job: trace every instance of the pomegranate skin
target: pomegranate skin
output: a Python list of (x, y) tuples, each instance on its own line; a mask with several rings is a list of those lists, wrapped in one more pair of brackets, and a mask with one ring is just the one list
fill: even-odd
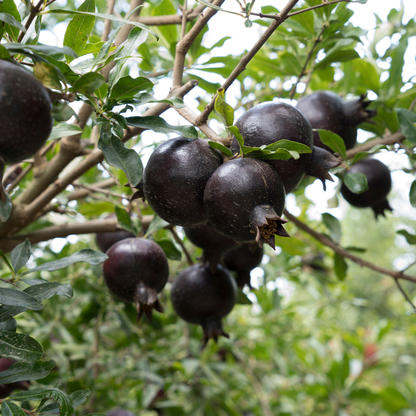
[(189, 323), (202, 325), (204, 332), (203, 343), (206, 344), (211, 337), (216, 341), (219, 335), (228, 336), (222, 329), (222, 318), (229, 314), (233, 308), (237, 300), (237, 286), (234, 279), (226, 269), (218, 265), (214, 273), (210, 271), (209, 267), (199, 264), (187, 268), (178, 275), (173, 283), (171, 293), (171, 300), (174, 308), (179, 317)]
[(48, 93), (39, 80), (30, 73), (19, 66), (5, 60), (0, 60), (0, 123), (2, 130), (0, 137), (0, 156), (6, 164), (19, 162), (34, 155), (43, 145), (49, 136), (53, 126), (53, 119), (51, 115), (52, 103)]
[(101, 251), (105, 253), (113, 244), (124, 239), (129, 238), (136, 237), (133, 233), (123, 230), (119, 230), (121, 231), (109, 232), (96, 233), (96, 241), (98, 246)]
[(200, 224), (207, 221), (203, 206), (204, 189), (210, 177), (222, 162), (220, 154), (212, 149), (205, 141), (199, 139), (193, 140), (180, 137), (167, 141), (158, 147), (152, 154), (144, 172), (143, 181), (143, 188), (145, 199), (156, 214), (169, 223), (182, 226), (190, 226)]
[(348, 202), (353, 206), (360, 208), (371, 207), (377, 219), (378, 215), (386, 216), (384, 212), (386, 210), (393, 211), (386, 198), (391, 188), (391, 177), (389, 169), (383, 163), (376, 159), (366, 159), (358, 162), (351, 167), (349, 171), (351, 173), (362, 173), (367, 177), (368, 189), (360, 194), (354, 194), (343, 184), (341, 188), (341, 193), (346, 200)]
[(106, 254), (110, 257), (104, 262), (103, 269), (104, 278), (107, 286), (112, 293), (119, 298), (125, 301), (135, 303), (138, 313), (138, 320), (142, 315), (144, 311), (150, 320), (153, 308), (163, 313), (163, 308), (157, 298), (157, 293), (161, 292), (167, 281), (169, 273), (169, 268), (166, 256), (160, 246), (154, 242), (150, 240), (142, 238), (129, 238), (120, 241), (110, 247)]
[(249, 158), (240, 158), (228, 162), (220, 166), (212, 176), (208, 182), (205, 190), (204, 203), (205, 210), (210, 223), (218, 232), (235, 241), (242, 243), (256, 241), (261, 247), (265, 241), (274, 248), (274, 235), (289, 236), (281, 225), (288, 221), (281, 219), (285, 203), (285, 192), (282, 181), (271, 165), (263, 161)]

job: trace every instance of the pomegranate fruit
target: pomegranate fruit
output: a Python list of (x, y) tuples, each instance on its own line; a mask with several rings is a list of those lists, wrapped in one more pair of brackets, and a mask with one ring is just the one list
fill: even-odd
[(244, 244), (239, 247), (224, 254), (223, 262), (227, 269), (237, 272), (237, 284), (239, 288), (243, 288), (247, 284), (251, 289), (250, 278), (250, 271), (260, 265), (264, 254), (264, 249), (255, 244)]
[(204, 345), (212, 338), (217, 341), (218, 337), (222, 335), (228, 338), (228, 334), (224, 332), (222, 325), (222, 318), (229, 314), (233, 308), (237, 300), (237, 286), (234, 279), (226, 269), (218, 265), (214, 273), (205, 265), (199, 264), (187, 268), (178, 275), (173, 283), (171, 293), (171, 300), (174, 308), (179, 317), (189, 323), (202, 325), (204, 335), (202, 340)]
[(220, 154), (212, 149), (205, 141), (199, 139), (195, 140), (179, 137), (167, 141), (158, 147), (152, 154), (145, 169), (143, 179), (143, 190), (145, 199), (156, 214), (166, 221), (174, 225), (187, 226), (196, 225), (207, 221), (203, 206), (203, 200), (204, 190), (207, 182), (216, 169), (221, 165), (222, 161)]
[(119, 241), (129, 238), (135, 237), (134, 233), (124, 230), (119, 230), (121, 231), (109, 232), (96, 233), (96, 241), (98, 246), (101, 251), (105, 253), (112, 245)]
[[(277, 160), (267, 159), (267, 163), (274, 167), (282, 180), (287, 194), (292, 191), (298, 186), (305, 174), (319, 178), (325, 184), (326, 179), (333, 180), (327, 170), (340, 165), (341, 161), (331, 153), (315, 152), (313, 144), (313, 130), (308, 120), (299, 110), (292, 106), (284, 103), (271, 102), (258, 105), (250, 109), (239, 118), (236, 125), (244, 139), (246, 146), (259, 147), (277, 142), (281, 140), (291, 140), (306, 145), (313, 151), (309, 154), (300, 154), (299, 159)], [(238, 142), (234, 138), (231, 149), (234, 153), (239, 151)]]
[(0, 60), (0, 123), (2, 130), (0, 137), (0, 158), (6, 164), (19, 162), (34, 155), (43, 145), (51, 133), (53, 122), (51, 114), (52, 106), (51, 100), (47, 91), (40, 82), (29, 72), (17, 65), (5, 60)]
[(163, 308), (156, 295), (163, 290), (168, 278), (169, 270), (167, 259), (165, 254), (159, 245), (150, 240), (142, 238), (129, 238), (120, 241), (111, 246), (107, 253), (109, 258), (104, 262), (103, 269), (104, 279), (110, 291), (119, 298), (125, 301), (135, 303), (139, 321), (144, 312), (151, 321), (152, 311), (154, 309), (163, 313)]
[(261, 247), (265, 241), (272, 247), (276, 247), (274, 235), (289, 236), (281, 225), (288, 221), (281, 218), (284, 209), (286, 192), (279, 176), (270, 164), (260, 160), (245, 158), (230, 161), (220, 166), (210, 178), (205, 189), (204, 204), (206, 214), (211, 225), (219, 232), (232, 240), (243, 243), (256, 241)]
[(376, 159), (365, 159), (358, 162), (351, 167), (349, 171), (351, 173), (362, 173), (367, 177), (368, 189), (359, 195), (352, 192), (343, 184), (341, 188), (341, 192), (344, 198), (353, 206), (361, 208), (371, 207), (376, 217), (379, 215), (385, 216), (385, 210), (393, 211), (386, 198), (391, 188), (391, 177), (389, 169), (383, 163)]
[[(359, 99), (349, 102), (345, 102), (336, 94), (330, 91), (317, 91), (301, 99), (296, 106), (306, 117), (314, 129), (325, 129), (337, 134), (344, 140), (346, 149), (350, 149), (355, 146), (357, 137), (357, 126), (362, 123), (367, 121), (372, 117), (376, 115), (376, 111), (367, 109), (372, 101), (365, 101), (366, 95), (362, 94)], [(314, 145), (325, 149), (331, 151), (331, 150), (321, 142), (318, 132), (314, 132)]]
[[(0, 400), (10, 396), (11, 392), (14, 390), (28, 390), (30, 383), (29, 381), (21, 381), (5, 384), (0, 385)], [(7, 370), (14, 364), (18, 362), (14, 359), (6, 358), (0, 358), (0, 373)]]

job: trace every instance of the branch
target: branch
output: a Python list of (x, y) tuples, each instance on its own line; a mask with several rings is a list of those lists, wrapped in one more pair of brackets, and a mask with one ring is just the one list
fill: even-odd
[(20, 33), (17, 40), (18, 43), (22, 42), (23, 39), (25, 34), (29, 28), (31, 24), (35, 18), (37, 14), (41, 9), (44, 4), (44, 0), (39, 0), (39, 1), (35, 7), (32, 3), (30, 3), (31, 7), (30, 15), (29, 16), (25, 24), (26, 32), (20, 32)]
[(174, 239), (181, 247), (184, 253), (187, 260), (189, 266), (192, 266), (194, 263), (190, 255), (183, 242), (177, 234), (173, 225), (167, 227), (170, 231), (171, 232)]
[[(101, 37), (101, 41), (105, 41), (104, 42), (108, 40), (108, 36), (111, 30), (112, 24), (110, 19), (106, 19), (104, 25), (104, 29)], [(109, 15), (113, 14), (114, 10), (115, 0), (107, 0), (107, 12), (105, 12)]]
[[(226, 92), (228, 88), (234, 81), (245, 69), (247, 65), (274, 32), (287, 18), (289, 12), (296, 4), (300, 0), (290, 0), (266, 30), (251, 50), (245, 55), (243, 57), (237, 66), (232, 72), (222, 86)], [(197, 125), (206, 124), (209, 114), (213, 111), (216, 97), (216, 95), (197, 118)]]
[(292, 215), (286, 210), (284, 210), (284, 215), (291, 221), (300, 229), (304, 231), (309, 234), (321, 243), (329, 247), (336, 253), (345, 258), (347, 258), (358, 264), (362, 267), (366, 267), (376, 271), (383, 274), (390, 276), (397, 280), (397, 279), (401, 279), (409, 281), (416, 283), (416, 277), (411, 276), (407, 275), (400, 271), (395, 271), (381, 267), (366, 261), (358, 257), (353, 255), (349, 252), (341, 247), (330, 239), (324, 235), (317, 232), (310, 228), (304, 223), (296, 217)]
[(395, 282), (398, 288), (402, 294), (405, 299), (410, 305), (412, 307), (413, 313), (416, 313), (416, 307), (408, 296), (407, 294), (401, 285), (398, 279), (395, 279)]

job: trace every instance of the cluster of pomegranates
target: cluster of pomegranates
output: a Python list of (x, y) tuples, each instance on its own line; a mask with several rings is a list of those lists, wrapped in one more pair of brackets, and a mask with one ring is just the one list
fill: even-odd
[[(267, 243), (274, 249), (275, 235), (288, 236), (283, 226), (287, 221), (282, 218), (286, 194), (294, 190), (305, 175), (316, 176), (325, 184), (326, 179), (333, 180), (327, 171), (342, 162), (334, 153), (320, 146), (319, 138), (314, 140), (313, 127), (334, 130), (351, 145), (356, 139), (357, 125), (375, 114), (366, 108), (368, 104), (362, 96), (357, 102), (345, 104), (333, 93), (319, 92), (300, 101), (298, 106), (303, 111), (284, 103), (275, 102), (258, 105), (247, 111), (236, 123), (246, 146), (261, 148), (283, 140), (291, 140), (308, 146), (312, 152), (298, 155), (296, 159), (282, 160), (241, 157), (239, 144), (235, 138), (231, 146), (234, 157), (223, 161), (222, 154), (200, 139), (192, 140), (181, 137), (168, 140), (159, 146), (152, 154), (147, 165), (137, 194), (141, 195), (157, 215), (172, 225), (182, 226), (189, 241), (203, 249), (202, 263), (185, 268), (174, 280), (171, 292), (171, 300), (176, 313), (187, 322), (201, 325), (204, 331), (203, 342), (227, 335), (222, 328), (222, 320), (233, 308), (237, 300), (237, 286), (250, 285), (250, 271), (260, 264), (263, 254), (263, 244)], [(144, 312), (150, 319), (153, 310), (164, 311), (157, 297), (168, 280), (169, 271), (166, 257), (162, 249), (152, 240), (130, 237), (113, 244), (107, 251), (109, 258), (104, 264), (104, 278), (111, 292), (123, 300), (136, 303), (138, 320)], [(351, 204), (362, 207), (371, 206), (380, 213), (389, 205), (385, 199), (391, 183), (380, 193), (381, 182), (389, 182), (385, 179), (372, 179), (381, 162), (370, 159), (356, 164), (350, 169), (367, 175), (369, 189), (361, 195), (353, 194), (344, 187), (342, 192)], [(236, 272), (237, 279), (230, 274), (230, 270)], [(335, 114), (327, 112), (335, 108)]]

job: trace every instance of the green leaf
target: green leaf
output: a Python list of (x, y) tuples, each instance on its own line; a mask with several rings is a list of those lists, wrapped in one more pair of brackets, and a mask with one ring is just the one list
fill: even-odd
[(398, 230), (397, 233), (403, 235), (406, 239), (408, 243), (408, 244), (415, 245), (416, 243), (416, 235), (412, 234), (407, 231), (403, 229), (402, 230)]
[(155, 231), (165, 227), (169, 225), (169, 223), (165, 221), (161, 218), (159, 217), (155, 214), (146, 232), (145, 237), (149, 236), (150, 235)]
[(231, 106), (226, 103), (225, 98), (225, 92), (224, 88), (217, 89), (217, 96), (215, 100), (214, 109), (223, 122), (226, 127), (232, 126), (234, 121), (234, 111)]
[(33, 73), (36, 78), (40, 80), (45, 87), (57, 90), (62, 92), (63, 90), (61, 85), (61, 81), (65, 86), (66, 80), (60, 69), (48, 62), (35, 62), (33, 70)]
[(80, 134), (82, 133), (82, 129), (78, 126), (74, 124), (71, 124), (61, 123), (54, 126), (50, 135), (48, 139), (48, 141), (57, 139), (63, 137), (67, 137)]
[(233, 155), (233, 154), (230, 149), (220, 143), (212, 141), (208, 141), (208, 143), (212, 148), (217, 149), (224, 153), (228, 156), (232, 157)]
[(87, 94), (91, 94), (105, 83), (105, 79), (100, 73), (90, 72), (80, 77), (73, 85), (73, 90), (80, 93)]
[(12, 211), (12, 203), (8, 193), (0, 190), (0, 222), (6, 222), (10, 216)]
[(342, 233), (341, 230), (341, 225), (338, 219), (332, 215), (328, 213), (323, 213), (322, 216), (323, 223), (324, 223), (330, 233), (331, 237), (335, 242), (339, 242), (341, 238)]
[(337, 153), (341, 156), (343, 160), (347, 160), (345, 143), (342, 138), (338, 135), (330, 131), (322, 129), (314, 129), (314, 131), (318, 131), (321, 141), (332, 150)]
[(12, 53), (19, 53), (24, 54), (28, 51), (38, 52), (47, 55), (63, 54), (71, 56), (75, 58), (77, 57), (77, 54), (68, 47), (60, 47), (47, 45), (43, 45), (39, 44), (33, 45), (27, 44), (23, 45), (18, 43), (5, 43), (1, 44)]
[(368, 189), (368, 184), (366, 175), (362, 173), (352, 173), (346, 172), (344, 175), (343, 180), (348, 189), (352, 192), (358, 194), (362, 193)]
[(41, 310), (43, 307), (43, 305), (37, 301), (34, 297), (24, 292), (17, 289), (0, 288), (0, 304), (4, 305), (13, 306), (23, 307), (27, 309), (37, 310)]
[(125, 173), (129, 182), (132, 187), (136, 186), (141, 180), (143, 173), (143, 166), (139, 155), (135, 150), (126, 148), (121, 140), (114, 135), (110, 135), (110, 140), (106, 139), (106, 135), (102, 134), (98, 142), (98, 147), (104, 154), (106, 160), (110, 165), (120, 169)]
[(252, 302), (242, 290), (238, 290), (237, 304), (250, 305), (252, 304)]
[[(68, 25), (64, 36), (63, 45), (72, 49), (76, 54), (80, 55), (84, 49), (95, 23), (95, 16), (79, 14), (74, 16)], [(85, 12), (95, 12), (95, 0), (85, 0), (79, 7), (77, 10)], [(68, 57), (67, 61), (71, 62), (74, 58)]]
[[(53, 110), (51, 114), (55, 121), (60, 122), (68, 121), (73, 116), (78, 119), (78, 115), (77, 114), (67, 102), (54, 102), (53, 105)], [(49, 138), (50, 140), (50, 135)]]
[(14, 271), (17, 273), (28, 261), (31, 255), (31, 245), (28, 239), (26, 239), (26, 241), (18, 245), (12, 250), (11, 255), (11, 260), (13, 267)]
[(46, 377), (55, 366), (55, 362), (51, 360), (52, 361), (38, 361), (32, 364), (30, 363), (26, 363), (18, 362), (14, 364), (5, 371), (0, 372), (0, 384), (7, 384), (21, 381), (32, 380), (36, 380), (41, 379)]
[(206, 0), (197, 0), (197, 2), (202, 4), (206, 6), (207, 7), (220, 11), (231, 14), (236, 14), (234, 15), (242, 16), (242, 14), (224, 9), (221, 8), (215, 5), (214, 5)]
[(112, 89), (109, 98), (117, 100), (132, 98), (139, 92), (153, 87), (154, 84), (146, 78), (142, 77), (133, 78), (129, 75), (119, 79)]
[[(73, 402), (73, 406), (75, 407), (80, 405), (86, 402), (91, 393), (91, 391), (87, 389), (88, 390), (78, 390), (74, 392), (69, 395), (70, 398)], [(39, 414), (58, 414), (59, 412), (59, 407), (58, 403), (50, 403), (42, 407), (38, 410)]]
[(26, 32), (26, 28), (18, 21), (11, 15), (7, 13), (0, 13), (0, 21), (8, 24), (20, 30), (21, 31)]
[(11, 56), (9, 52), (4, 46), (0, 44), (0, 59), (10, 60), (11, 58)]
[(13, 400), (18, 401), (27, 401), (36, 400), (49, 399), (53, 400), (59, 404), (59, 414), (62, 416), (73, 416), (74, 409), (72, 399), (65, 393), (59, 389), (50, 387), (44, 388), (38, 388), (30, 390), (25, 392), (21, 392), (13, 395)]
[(401, 392), (399, 392), (396, 388), (392, 387), (386, 387), (379, 392), (380, 397), (383, 401), (383, 406), (385, 410), (391, 414), (395, 413), (402, 409), (409, 408), (411, 407), (410, 403), (406, 399)]
[[(119, 47), (116, 53), (115, 59), (119, 59), (126, 58), (130, 57), (136, 51), (138, 47), (146, 41), (148, 36), (148, 32), (144, 31), (141, 28), (135, 27), (129, 32), (129, 34), (127, 38)], [(111, 78), (111, 73), (110, 76)]]
[(253, 23), (250, 19), (246, 19), (244, 22), (245, 27), (247, 28), (251, 28), (253, 24)]
[(159, 240), (155, 241), (163, 250), (168, 258), (172, 260), (181, 260), (182, 255), (175, 245), (171, 240), (167, 239), (161, 239), (163, 240)]
[(115, 213), (117, 217), (118, 223), (122, 228), (136, 235), (137, 231), (134, 226), (130, 216), (126, 210), (118, 206), (115, 206)]
[(232, 126), (228, 127), (228, 129), (234, 136), (240, 147), (240, 154), (243, 154), (242, 148), (244, 147), (244, 139), (239, 130), (237, 126)]
[(345, 279), (348, 266), (344, 258), (338, 254), (334, 252), (334, 267), (335, 273), (339, 280), (342, 281)]
[(137, 117), (130, 117), (126, 118), (127, 124), (131, 126), (145, 129), (149, 129), (154, 131), (158, 133), (176, 133), (186, 138), (193, 139), (198, 139), (198, 134), (194, 126), (173, 126), (169, 124), (162, 118), (157, 116), (153, 116), (143, 117), (135, 116)]
[(410, 202), (413, 207), (416, 207), (416, 180), (412, 182), (409, 193), (409, 198)]
[(0, 356), (13, 359), (27, 363), (33, 363), (41, 359), (43, 352), (43, 348), (36, 340), (25, 334), (2, 332), (4, 333), (0, 333)]
[(402, 108), (397, 109), (397, 113), (399, 121), (400, 128), (403, 134), (407, 139), (413, 143), (416, 143), (416, 125), (415, 127), (416, 119), (416, 113)]
[(16, 320), (14, 318), (10, 318), (10, 319), (0, 323), (0, 332), (16, 332), (17, 324)]
[[(13, 0), (4, 0), (0, 2), (0, 12), (3, 14), (7, 14), (12, 16), (17, 22), (21, 22), (21, 17), (16, 5)], [(4, 25), (4, 29), (8, 35), (9, 34), (14, 41), (17, 41), (19, 34), (19, 29), (13, 25), (7, 22), (6, 21)], [(3, 23), (0, 26), (0, 39), (3, 34)]]
[(0, 248), (0, 257), (4, 262), (9, 269), (13, 272), (14, 271), (12, 266), (9, 260), (2, 250)]
[(11, 401), (9, 401), (3, 400), (1, 407), (3, 416), (26, 416), (22, 409), (16, 404)]
[(332, 63), (337, 62), (344, 62), (360, 58), (359, 54), (353, 49), (338, 49), (333, 52), (329, 54), (323, 59), (315, 65), (315, 70), (324, 68)]
[(90, 249), (83, 249), (67, 257), (58, 260), (42, 264), (43, 265), (31, 269), (23, 273), (22, 276), (31, 273), (41, 271), (55, 271), (59, 269), (65, 268), (75, 263), (80, 262), (86, 262), (92, 265), (97, 265), (102, 264), (109, 257), (103, 253)]
[(27, 287), (24, 292), (34, 297), (37, 301), (41, 302), (54, 296), (58, 294), (60, 290), (63, 285), (58, 282), (44, 282), (46, 283), (37, 284)]

